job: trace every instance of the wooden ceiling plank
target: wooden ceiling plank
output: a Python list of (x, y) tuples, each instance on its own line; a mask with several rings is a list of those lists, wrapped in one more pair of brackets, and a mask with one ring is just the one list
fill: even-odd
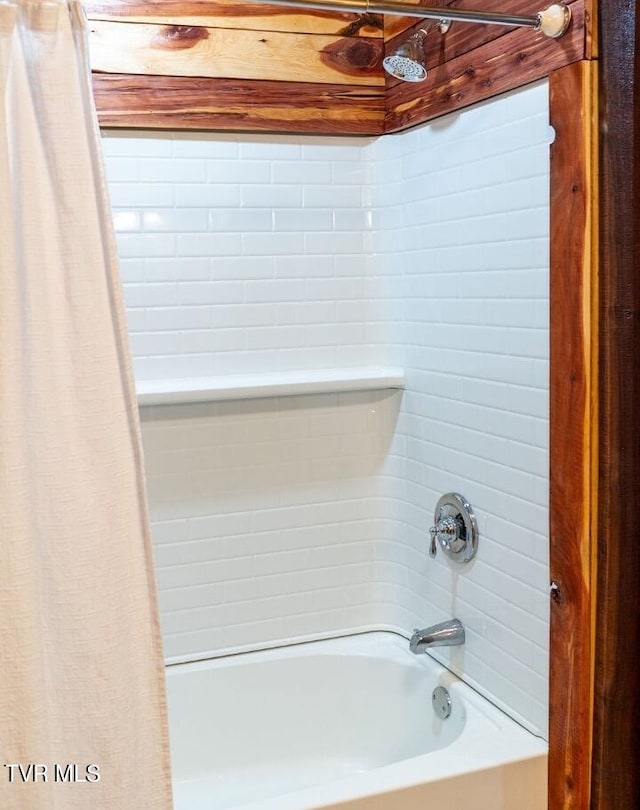
[(216, 29), (194, 26), (160, 25), (103, 21), (93, 21), (88, 28), (92, 69), (97, 72), (173, 76), (193, 76), (321, 83), (338, 83), (377, 86), (385, 84), (381, 69), (382, 41), (362, 38), (228, 29)]
[(145, 2), (138, 0), (86, 0), (83, 4), (89, 20), (103, 20), (201, 26), (211, 28), (231, 28), (252, 30), (323, 34), (340, 36), (383, 37), (383, 20), (382, 15), (300, 10), (274, 5), (226, 0), (152, 0)]

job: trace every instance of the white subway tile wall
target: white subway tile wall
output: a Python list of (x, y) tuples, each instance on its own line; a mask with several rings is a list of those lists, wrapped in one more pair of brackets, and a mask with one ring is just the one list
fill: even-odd
[(364, 392), (143, 408), (141, 412), (165, 649), (170, 660), (339, 634), (362, 628), (374, 629), (385, 624), (385, 566), (378, 563), (378, 549), (384, 538), (384, 504), (380, 475), (395, 428), (401, 397), (401, 391)]
[(367, 365), (382, 361), (384, 350), (378, 325), (379, 311), (374, 258), (363, 251), (372, 223), (367, 201), (373, 165), (366, 157), (369, 140), (278, 137), (218, 134), (142, 133), (112, 131), (104, 134), (103, 144), (122, 269), (136, 378), (141, 380), (298, 369)]
[[(489, 697), (538, 733), (546, 734), (548, 542), (547, 537), (548, 438), (548, 105), (546, 84), (539, 84), (415, 130), (377, 140), (205, 134), (107, 132), (103, 141), (122, 266), (136, 376), (139, 380), (296, 369), (392, 364), (406, 367), (408, 390), (404, 393), (366, 393), (141, 409), (166, 655), (173, 660), (379, 627), (405, 631), (456, 615), (468, 627), (466, 647), (438, 656)], [(464, 570), (427, 556), (427, 531), (438, 496), (449, 490), (461, 491), (477, 509), (482, 537), (478, 559)]]
[[(463, 648), (433, 650), (437, 657), (534, 731), (546, 736), (548, 676), (548, 388), (549, 160), (548, 87), (543, 83), (406, 133), (382, 139), (369, 148), (376, 171), (372, 188), (376, 226), (370, 237), (384, 271), (383, 295), (392, 303), (396, 336), (394, 364), (405, 367), (407, 390), (387, 467), (395, 519), (386, 554), (400, 576), (395, 604), (403, 605), (401, 625), (406, 628), (457, 617), (466, 625), (466, 642)], [(435, 561), (427, 557), (427, 534), (438, 498), (447, 491), (461, 492), (476, 509), (481, 541), (476, 561), (462, 568), (440, 554)]]

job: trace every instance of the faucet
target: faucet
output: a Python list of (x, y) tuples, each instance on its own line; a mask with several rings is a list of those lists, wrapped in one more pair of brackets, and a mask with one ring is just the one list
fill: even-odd
[(421, 630), (415, 629), (410, 641), (410, 649), (412, 653), (417, 654), (426, 653), (428, 648), (440, 646), (455, 646), (462, 645), (465, 640), (465, 631), (461, 622), (456, 619), (452, 619)]

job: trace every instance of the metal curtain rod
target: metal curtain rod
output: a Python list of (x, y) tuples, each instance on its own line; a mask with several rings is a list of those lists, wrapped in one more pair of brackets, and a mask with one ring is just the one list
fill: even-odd
[(424, 19), (431, 19), (522, 27), (529, 27), (541, 32), (549, 37), (556, 38), (565, 34), (571, 19), (571, 9), (564, 3), (556, 3), (532, 16), (513, 15), (501, 13), (468, 11), (446, 7), (429, 7), (391, 0), (267, 0), (275, 5), (293, 7), (304, 9), (331, 11), (347, 13), (375, 13), (414, 17)]

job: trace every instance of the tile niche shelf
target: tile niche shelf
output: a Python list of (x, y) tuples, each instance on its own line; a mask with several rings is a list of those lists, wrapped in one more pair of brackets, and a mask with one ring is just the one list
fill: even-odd
[(150, 406), (304, 395), (327, 393), (339, 393), (383, 389), (405, 389), (404, 370), (394, 367), (376, 367), (378, 366), (249, 374), (139, 381), (135, 384), (139, 406)]

